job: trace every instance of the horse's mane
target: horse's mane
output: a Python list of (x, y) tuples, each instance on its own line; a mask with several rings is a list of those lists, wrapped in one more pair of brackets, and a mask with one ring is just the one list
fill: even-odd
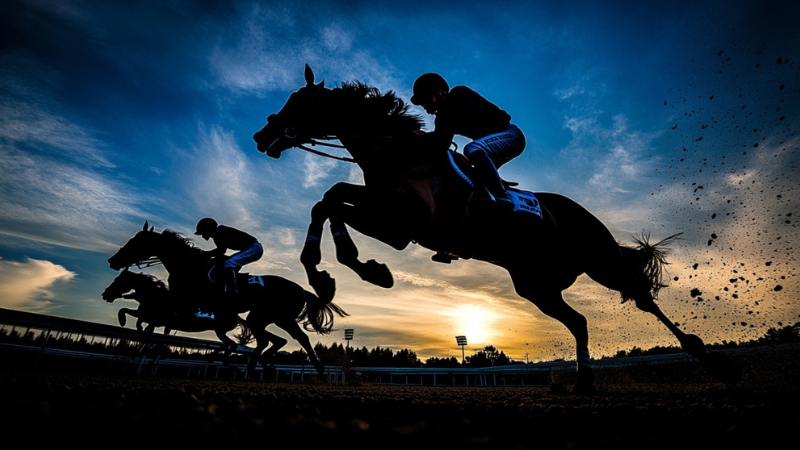
[(203, 250), (195, 246), (194, 242), (189, 238), (185, 236), (178, 232), (168, 229), (162, 230), (162, 236), (166, 237), (169, 242), (186, 247), (188, 251), (189, 250), (196, 253), (200, 254)]
[[(356, 80), (351, 82), (342, 82), (341, 87), (333, 90), (347, 97), (351, 101), (345, 102), (349, 107), (346, 113), (351, 114), (356, 114), (364, 120), (368, 121), (370, 127), (384, 128), (388, 125), (395, 131), (408, 131), (421, 129), (424, 122), (421, 116), (409, 113), (409, 105), (392, 90), (382, 94), (378, 88), (369, 86), (362, 82)], [(381, 119), (389, 118), (389, 123)]]
[(153, 288), (166, 291), (168, 288), (165, 282), (159, 279), (153, 275), (139, 272), (128, 272), (132, 275), (146, 279), (148, 283), (151, 283)]

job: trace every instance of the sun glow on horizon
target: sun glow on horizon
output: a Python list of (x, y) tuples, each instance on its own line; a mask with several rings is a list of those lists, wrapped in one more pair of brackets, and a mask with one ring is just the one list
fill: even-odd
[(490, 341), (495, 335), (495, 323), (498, 319), (496, 314), (480, 306), (469, 304), (458, 307), (453, 313), (452, 316), (454, 327), (458, 334), (466, 336), (470, 345), (492, 345)]

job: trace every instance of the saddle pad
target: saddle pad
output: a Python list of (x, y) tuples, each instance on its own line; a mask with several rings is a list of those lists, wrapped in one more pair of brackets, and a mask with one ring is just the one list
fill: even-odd
[(259, 285), (263, 287), (265, 284), (263, 279), (261, 276), (255, 275), (243, 274), (245, 275), (247, 280), (247, 284), (252, 285)]
[(514, 202), (514, 212), (520, 211), (532, 213), (540, 218), (543, 218), (543, 216), (540, 204), (537, 198), (532, 192), (515, 189), (508, 189), (507, 191)]

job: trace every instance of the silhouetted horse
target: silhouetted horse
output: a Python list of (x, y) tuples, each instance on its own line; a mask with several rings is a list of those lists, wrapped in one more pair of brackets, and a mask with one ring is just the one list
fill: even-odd
[[(213, 331), (222, 342), (229, 346), (236, 347), (236, 343), (228, 337), (226, 333), (232, 331), (238, 325), (246, 325), (242, 319), (235, 313), (229, 314), (225, 317), (217, 316), (213, 319), (205, 317), (196, 317), (194, 308), (187, 308), (183, 305), (178, 304), (164, 282), (149, 274), (133, 272), (125, 268), (102, 293), (102, 299), (109, 303), (119, 298), (136, 300), (139, 304), (138, 309), (121, 308), (118, 313), (119, 324), (124, 327), (127, 321), (127, 315), (137, 318), (136, 326), (137, 330), (152, 333), (156, 327), (165, 327), (164, 334), (170, 334), (172, 330), (191, 332)], [(285, 339), (280, 338), (273, 343), (276, 344)], [(144, 322), (147, 326), (143, 327)]]
[[(272, 356), (286, 341), (266, 331), (267, 325), (274, 324), (284, 330), (302, 346), (315, 368), (321, 375), (324, 371), (324, 366), (316, 354), (307, 335), (298, 324), (302, 323), (307, 330), (313, 330), (320, 334), (329, 334), (332, 330), (335, 313), (344, 318), (347, 314), (333, 302), (323, 302), (315, 295), (293, 282), (277, 276), (265, 275), (251, 275), (242, 273), (238, 278), (240, 282), (237, 295), (227, 299), (225, 303), (215, 309), (215, 314), (224, 316), (249, 312), (245, 321), (257, 341), (256, 355), (261, 355), (271, 340), (270, 335), (277, 339), (264, 356)], [(213, 264), (202, 250), (194, 246), (191, 240), (169, 229), (158, 233), (145, 222), (144, 227), (107, 261), (113, 270), (119, 270), (134, 265), (150, 264), (161, 262), (170, 274), (169, 281), (170, 291), (174, 293), (174, 299), (181, 299), (175, 307), (181, 310), (196, 310), (199, 304), (194, 301), (205, 297), (204, 302), (215, 300), (215, 296), (222, 296), (207, 278)], [(258, 358), (252, 358), (250, 370), (254, 368)], [(176, 284), (183, 286), (183, 290), (175, 289)], [(181, 280), (173, 285), (173, 277)]]
[(337, 182), (312, 209), (306, 242), (300, 257), (311, 285), (322, 299), (332, 297), (336, 284), (326, 272), (316, 270), (321, 260), (320, 241), (324, 222), (329, 219), (338, 261), (356, 272), (364, 280), (389, 289), (394, 283), (388, 267), (373, 260), (359, 262), (357, 249), (348, 234), (347, 225), (400, 251), (411, 242), (457, 257), (486, 261), (508, 270), (517, 293), (535, 304), (542, 312), (564, 324), (577, 341), (577, 380), (572, 392), (592, 392), (594, 375), (589, 360), (587, 320), (564, 301), (561, 294), (583, 273), (603, 286), (620, 292), (624, 301), (632, 299), (638, 308), (653, 314), (675, 335), (685, 351), (695, 357), (717, 378), (728, 383), (739, 382), (740, 369), (723, 354), (707, 352), (701, 338), (682, 332), (654, 303), (662, 283), (663, 248), (674, 236), (651, 245), (643, 235), (636, 248), (621, 246), (598, 219), (571, 199), (554, 193), (528, 193), (510, 188), (523, 201), (513, 211), (473, 210), (469, 200), (475, 189), (470, 166), (462, 155), (445, 148), (428, 148), (414, 132), (423, 124), (421, 117), (408, 114), (408, 106), (392, 92), (384, 94), (357, 81), (332, 89), (325, 88), (324, 82), (315, 84), (313, 71), (305, 65), (305, 86), (293, 93), (280, 111), (269, 116), (266, 125), (253, 136), (259, 150), (276, 159), (288, 148), (297, 147), (319, 153), (303, 146), (307, 143), (322, 144), (314, 139), (338, 139), (363, 171), (365, 186)]

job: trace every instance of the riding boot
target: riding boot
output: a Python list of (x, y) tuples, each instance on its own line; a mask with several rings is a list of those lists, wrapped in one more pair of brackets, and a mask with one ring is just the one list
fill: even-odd
[(489, 155), (483, 151), (479, 150), (470, 154), (468, 158), (474, 169), (479, 182), (486, 190), (490, 197), (479, 200), (482, 202), (487, 201), (507, 205), (513, 205), (513, 201), (510, 196), (506, 191), (503, 182), (498, 173), (496, 168)]
[(230, 269), (226, 271), (226, 280), (224, 288), (226, 296), (230, 297), (231, 296), (235, 296), (238, 292), (236, 272), (235, 269)]

